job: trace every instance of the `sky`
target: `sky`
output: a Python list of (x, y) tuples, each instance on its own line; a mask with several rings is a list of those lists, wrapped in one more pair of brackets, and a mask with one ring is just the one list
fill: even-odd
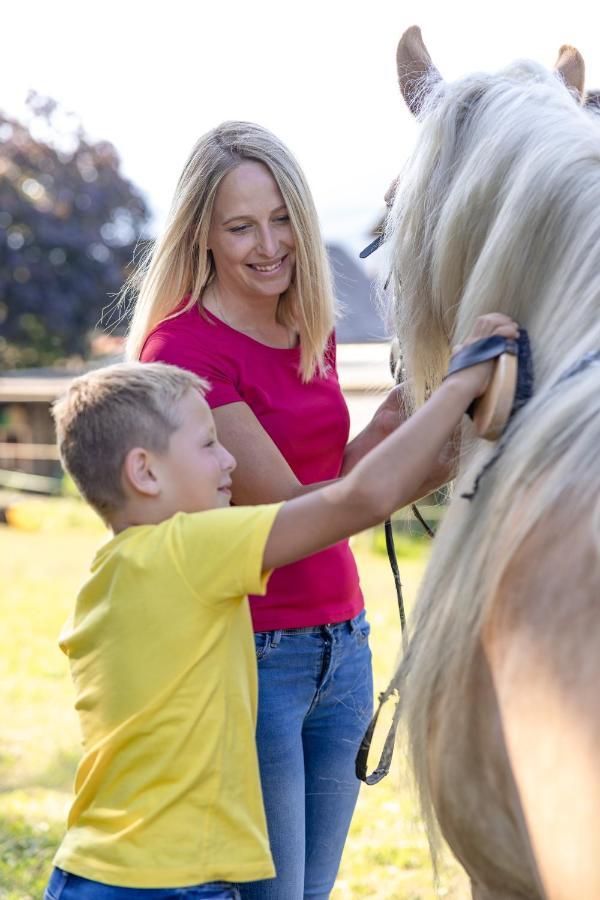
[(79, 115), (89, 135), (112, 141), (121, 156), (123, 173), (145, 193), (158, 230), (164, 221), (178, 176), (196, 139), (226, 118), (255, 121), (269, 128), (287, 143), (306, 173), (314, 195), (326, 239), (341, 242), (353, 249), (364, 245), (382, 207), (382, 196), (409, 152), (416, 128), (398, 93), (394, 52), (401, 33), (412, 24), (420, 25), (431, 56), (444, 77), (452, 79), (476, 70), (492, 71), (525, 56), (552, 67), (561, 43), (575, 44), (587, 60), (587, 86), (600, 88), (600, 4), (589, 1), (561, 3), (507, 0), (495, 4), (469, 0), (396, 0), (245, 0), (161, 0), (106, 0), (90, 3), (85, 0), (32, 0), (3, 5), (0, 63), (0, 109), (19, 115), (29, 89), (48, 95)]

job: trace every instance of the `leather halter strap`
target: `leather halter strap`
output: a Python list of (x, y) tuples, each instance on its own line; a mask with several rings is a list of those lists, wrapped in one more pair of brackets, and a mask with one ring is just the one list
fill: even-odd
[(469, 344), (464, 347), (452, 356), (446, 378), (455, 373), (462, 370), (496, 358), (505, 353), (518, 356), (518, 345), (516, 340), (499, 335), (492, 335)]

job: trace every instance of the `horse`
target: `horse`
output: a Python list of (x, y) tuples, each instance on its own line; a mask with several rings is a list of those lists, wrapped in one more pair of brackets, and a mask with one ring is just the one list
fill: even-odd
[(495, 311), (510, 315), (530, 334), (536, 391), (494, 444), (480, 440), (466, 419), (457, 458), (455, 490), (436, 539), (413, 614), (410, 643), (399, 669), (402, 712), (424, 817), (435, 849), (440, 833), (467, 872), (475, 900), (599, 900), (600, 889), (600, 116), (585, 106), (583, 59), (574, 48), (562, 47), (554, 73), (531, 61), (520, 61), (495, 74), (480, 73), (446, 84), (434, 65), (416, 26), (399, 40), (396, 63), (402, 96), (421, 122), (415, 148), (395, 183), (385, 236), (391, 255), (393, 295), (390, 314), (401, 343), (409, 403), (416, 409), (443, 378), (454, 345), (462, 343), (477, 316)]

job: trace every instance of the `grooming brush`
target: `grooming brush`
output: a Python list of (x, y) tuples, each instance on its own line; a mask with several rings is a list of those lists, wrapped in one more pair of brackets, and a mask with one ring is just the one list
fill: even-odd
[(493, 374), (485, 393), (470, 405), (467, 413), (473, 420), (476, 431), (479, 437), (486, 440), (495, 441), (502, 435), (512, 417), (533, 395), (534, 380), (531, 349), (526, 329), (520, 329), (518, 340), (514, 340), (495, 335), (468, 345), (452, 357), (448, 373), (450, 374), (491, 359), (496, 360)]

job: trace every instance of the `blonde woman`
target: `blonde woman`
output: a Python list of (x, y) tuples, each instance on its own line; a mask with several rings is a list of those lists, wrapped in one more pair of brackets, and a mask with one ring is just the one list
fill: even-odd
[[(397, 396), (392, 392), (363, 433), (348, 445), (349, 415), (337, 380), (333, 297), (327, 260), (310, 191), (295, 159), (276, 137), (257, 125), (228, 121), (198, 140), (180, 178), (166, 229), (142, 267), (129, 340), (129, 357), (177, 364), (210, 381), (208, 397), (221, 441), (237, 459), (232, 488), (234, 504), (263, 504), (289, 499), (341, 475), (400, 422)], [(330, 896), (358, 792), (353, 760), (371, 714), (372, 684), (368, 633), (357, 569), (346, 540), (307, 559), (275, 571), (265, 597), (250, 597), (259, 673), (259, 716), (257, 739), (265, 806), (277, 878), (240, 886), (243, 899), (297, 900)], [(415, 497), (427, 487), (415, 486)]]

